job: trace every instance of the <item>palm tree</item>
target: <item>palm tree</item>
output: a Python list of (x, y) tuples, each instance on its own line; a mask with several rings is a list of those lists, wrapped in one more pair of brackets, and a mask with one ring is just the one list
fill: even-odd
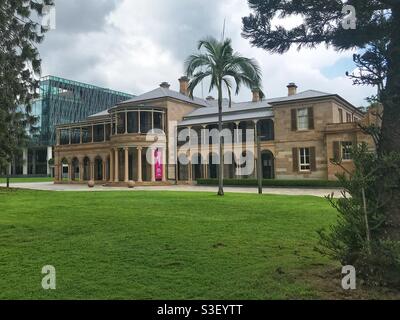
[[(204, 79), (210, 77), (210, 83), (209, 92), (216, 88), (218, 92), (218, 131), (222, 132), (222, 111), (223, 89), (225, 87), (228, 93), (229, 99), (229, 107), (231, 107), (231, 94), (233, 87), (233, 80), (236, 87), (235, 94), (238, 94), (242, 83), (250, 89), (261, 88), (261, 70), (257, 62), (253, 59), (246, 58), (233, 51), (231, 39), (227, 39), (219, 41), (212, 37), (207, 38), (199, 41), (198, 46), (199, 52), (203, 47), (206, 51), (190, 55), (185, 63), (186, 74), (190, 78), (189, 89), (189, 94), (193, 99), (193, 91)], [(220, 137), (219, 142), (219, 155), (220, 160), (219, 167), (219, 184), (218, 195), (224, 195), (223, 186), (223, 147)]]

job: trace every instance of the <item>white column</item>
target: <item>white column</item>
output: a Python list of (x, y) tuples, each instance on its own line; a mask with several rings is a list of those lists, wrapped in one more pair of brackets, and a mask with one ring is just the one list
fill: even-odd
[[(234, 156), (236, 156), (237, 162), (238, 163), (242, 162), (241, 161), (241, 157), (243, 149), (243, 146), (242, 141), (239, 145), (239, 141), (242, 140), (241, 137), (241, 135), (239, 131), (240, 122), (235, 122), (236, 128), (236, 134), (234, 139), (237, 141), (235, 141), (234, 150)], [(241, 178), (241, 169), (240, 164), (235, 168), (235, 172), (236, 178)], [(236, 168), (237, 170), (237, 175), (236, 172)]]
[(29, 149), (25, 148), (23, 150), (23, 175), (27, 175), (28, 173), (28, 150)]
[(127, 182), (128, 182), (129, 178), (129, 149), (130, 148), (126, 147), (124, 149), (125, 154), (124, 165), (124, 181)]
[(137, 170), (138, 182), (142, 182), (142, 157), (141, 150), (142, 152), (142, 147), (137, 147), (138, 158), (137, 165)]
[(114, 180), (114, 156), (112, 148), (110, 151), (110, 157), (109, 170), (110, 170), (109, 174), (110, 182), (113, 182)]
[(166, 171), (167, 167), (166, 162), (167, 164), (166, 157), (166, 148), (162, 148), (162, 181), (165, 182), (166, 180)]
[(47, 175), (50, 176), (51, 174), (51, 168), (49, 164), (49, 160), (52, 159), (52, 148), (53, 147), (49, 146), (47, 148)]
[(115, 182), (119, 182), (119, 162), (118, 158), (119, 150), (120, 149), (116, 148), (114, 154), (115, 157), (114, 162), (114, 180)]
[(151, 181), (154, 182), (155, 182), (155, 163), (154, 154), (154, 150), (153, 148), (149, 149), (151, 150), (151, 165), (150, 163), (151, 167)]

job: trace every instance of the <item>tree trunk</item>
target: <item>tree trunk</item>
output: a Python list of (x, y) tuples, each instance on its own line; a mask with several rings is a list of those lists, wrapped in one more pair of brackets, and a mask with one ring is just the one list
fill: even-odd
[(219, 182), (218, 194), (219, 196), (223, 196), (224, 195), (223, 186), (223, 180), (224, 158), (223, 152), (222, 135), (222, 86), (221, 84), (218, 88), (218, 120), (219, 142), (219, 170), (218, 174)]
[[(393, 9), (393, 22), (397, 24), (391, 36), (391, 42), (388, 49), (388, 73), (386, 87), (382, 94), (382, 102), (384, 110), (382, 122), (381, 141), (378, 149), (379, 157), (393, 152), (400, 153), (400, 31), (400, 9)], [(395, 189), (386, 187), (381, 189), (383, 193), (383, 198), (386, 202), (385, 211), (387, 218), (387, 226), (388, 236), (394, 240), (400, 240), (400, 188), (398, 184)], [(382, 184), (385, 184), (386, 180), (393, 180), (388, 174), (384, 180), (383, 178)]]

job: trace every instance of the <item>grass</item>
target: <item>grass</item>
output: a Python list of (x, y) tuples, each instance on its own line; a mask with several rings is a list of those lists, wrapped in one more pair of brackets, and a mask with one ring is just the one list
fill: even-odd
[[(17, 177), (13, 178), (10, 178), (10, 184), (17, 183), (22, 183), (41, 182), (50, 182), (54, 181), (54, 178), (50, 177)], [(6, 182), (6, 178), (2, 177), (1, 179), (0, 177), (0, 184), (5, 184)]]
[[(0, 299), (290, 299), (317, 298), (325, 295), (306, 275), (313, 270), (331, 271), (336, 265), (313, 250), (317, 242), (316, 230), (335, 221), (335, 212), (324, 199), (306, 196), (301, 197), (243, 194), (228, 194), (222, 198), (210, 193), (162, 192), (55, 192), (11, 190), (0, 189)], [(45, 291), (41, 287), (41, 268), (45, 265), (54, 265), (57, 273), (57, 289)], [(338, 286), (341, 274), (338, 270), (337, 274)]]

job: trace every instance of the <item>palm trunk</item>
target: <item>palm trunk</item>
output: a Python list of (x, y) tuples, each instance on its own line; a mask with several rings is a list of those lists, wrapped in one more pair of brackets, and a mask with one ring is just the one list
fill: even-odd
[[(378, 149), (380, 156), (394, 152), (399, 153), (400, 151), (400, 88), (400, 33), (397, 31), (400, 30), (400, 9), (393, 9), (393, 21), (397, 23), (396, 31), (392, 34), (391, 41), (388, 49), (389, 53), (388, 62), (388, 74), (386, 88), (382, 95), (382, 101), (384, 110), (383, 115), (381, 141)], [(383, 187), (387, 181), (382, 181), (382, 186), (380, 189), (383, 194), (383, 198), (386, 203), (385, 210), (387, 218), (387, 230), (389, 237), (395, 240), (400, 240), (400, 187), (395, 188)], [(392, 177), (387, 176), (387, 180), (391, 180)]]
[(221, 84), (218, 88), (218, 121), (219, 141), (219, 170), (218, 174), (219, 182), (218, 194), (219, 196), (223, 196), (224, 195), (223, 186), (223, 178), (224, 158), (223, 152), (222, 135), (222, 86)]

